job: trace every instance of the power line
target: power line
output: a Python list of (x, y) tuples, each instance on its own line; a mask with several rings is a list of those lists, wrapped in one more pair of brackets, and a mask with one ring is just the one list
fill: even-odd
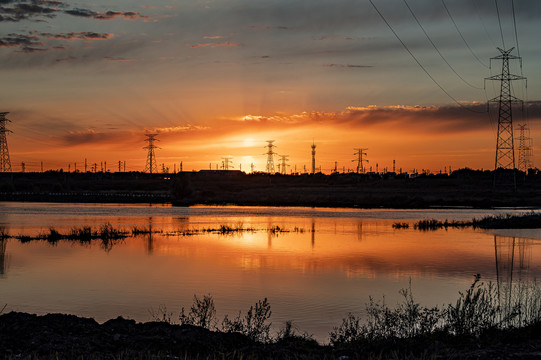
[(503, 48), (504, 50), (505, 48), (505, 44), (503, 32), (500, 15), (498, 4), (498, 2), (499, 1), (495, 0), (495, 3), (497, 14), (499, 25), (501, 37)]
[[(515, 40), (517, 50), (517, 54), (519, 58), (520, 56), (520, 50), (519, 45), (517, 28), (515, 11), (514, 0), (512, 0), (512, 8), (513, 22), (514, 26)], [(520, 64), (521, 74), (522, 76), (522, 61)]]
[(450, 12), (444, 1), (445, 0), (442, 0), (442, 3), (447, 13), (454, 25), (456, 29), (466, 46), (472, 54), (483, 67), (489, 68), (489, 66), (484, 63), (473, 51), (466, 40), (455, 21)]
[(487, 29), (485, 23), (482, 18), (479, 10), (476, 3), (476, 0), (472, 0), (472, 3), (474, 7), (478, 18), (483, 27), (484, 30), (487, 37), (493, 45), (495, 47), (497, 47), (497, 45)]
[(389, 28), (405, 49), (411, 56), (419, 66), (434, 83), (451, 99), (458, 105), (463, 108), (471, 112), (480, 113), (485, 113), (479, 111), (473, 110), (465, 106), (459, 102), (436, 81), (433, 77), (420, 62), (410, 50), (407, 46), (399, 36), (373, 2), (374, 1), (370, 0), (369, 1), (373, 7), (380, 16), (385, 23)]
[(430, 37), (411, 8), (407, 2), (406, 0), (403, 0), (408, 9), (419, 26), (431, 44), (442, 59), (455, 74), (456, 75), (465, 83), (469, 86), (476, 89), (482, 90), (483, 88), (475, 86), (471, 84), (467, 81), (453, 68), (440, 51)]

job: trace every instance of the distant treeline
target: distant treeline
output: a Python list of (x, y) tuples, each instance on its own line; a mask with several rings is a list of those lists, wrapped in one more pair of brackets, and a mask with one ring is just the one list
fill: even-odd
[(415, 208), (464, 206), (480, 208), (488, 208), (502, 206), (524, 206), (541, 207), (541, 174), (535, 169), (526, 174), (517, 172), (517, 192), (512, 186), (494, 186), (494, 172), (460, 168), (449, 174), (398, 174), (392, 173), (378, 174), (374, 173), (362, 174), (350, 173), (285, 175), (260, 173), (247, 174), (240, 171), (213, 171), (183, 172), (175, 174), (148, 174), (136, 172), (120, 173), (68, 173), (60, 171), (50, 171), (42, 173), (0, 173), (0, 201), (21, 201), (151, 203), (171, 203), (182, 206), (198, 204), (221, 205), (227, 204), (265, 206), (297, 206), (367, 208)]

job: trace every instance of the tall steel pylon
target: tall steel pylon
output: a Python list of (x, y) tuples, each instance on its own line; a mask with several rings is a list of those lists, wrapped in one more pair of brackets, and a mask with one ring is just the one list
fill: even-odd
[[(498, 128), (495, 160), (494, 187), (501, 186), (511, 186), (516, 190), (516, 184), (514, 144), (512, 116), (512, 103), (522, 103), (522, 101), (511, 94), (511, 81), (518, 80), (524, 80), (527, 78), (517, 75), (511, 74), (509, 68), (509, 59), (517, 60), (521, 61), (521, 58), (510, 54), (514, 47), (508, 50), (504, 50), (498, 47), (501, 55), (491, 58), (492, 59), (502, 60), (502, 70), (500, 74), (486, 78), (486, 80), (493, 80), (500, 81), (500, 95), (488, 101), (498, 103)], [(505, 180), (503, 174), (505, 170), (513, 171), (512, 180)]]
[(232, 169), (232, 157), (230, 156), (226, 156), (228, 157), (223, 157), (222, 165), (222, 169), (227, 171), (230, 170), (230, 166)]
[(316, 168), (315, 164), (316, 146), (314, 142), (313, 143), (311, 146), (312, 152), (312, 167), (311, 174), (315, 174), (316, 170), (315, 168)]
[(287, 165), (288, 167), (287, 163), (289, 155), (280, 155), (281, 161), (281, 165), (280, 170), (281, 174), (286, 175), (287, 173)]
[(148, 146), (147, 146), (142, 149), (148, 149), (145, 168), (144, 172), (147, 172), (151, 174), (153, 173), (157, 173), (158, 172), (154, 149), (158, 149), (160, 148), (153, 144), (156, 141), (160, 141), (155, 138), (158, 134), (146, 134), (144, 135), (148, 138), (144, 140), (148, 142)]
[(357, 165), (356, 172), (359, 173), (364, 173), (364, 162), (368, 163), (368, 159), (363, 159), (363, 156), (365, 156), (368, 154), (364, 151), (369, 150), (366, 148), (355, 148), (356, 152), (355, 151), (354, 155), (357, 155), (357, 159), (352, 160), (353, 162), (357, 161)]
[(517, 130), (519, 130), (518, 145), (518, 164), (517, 169), (527, 174), (528, 169), (533, 167), (532, 161), (531, 159), (533, 154), (531, 145), (532, 140), (529, 136), (529, 129), (526, 124), (519, 124)]
[(264, 147), (268, 149), (267, 153), (267, 157), (266, 172), (270, 174), (274, 174), (275, 173), (274, 160), (274, 156), (275, 154), (273, 149), (276, 147), (273, 143), (276, 140), (267, 140), (268, 145)]
[(5, 117), (10, 112), (2, 112), (0, 115), (0, 172), (11, 172), (11, 165), (8, 147), (6, 134), (13, 131), (6, 129), (6, 122), (12, 122)]

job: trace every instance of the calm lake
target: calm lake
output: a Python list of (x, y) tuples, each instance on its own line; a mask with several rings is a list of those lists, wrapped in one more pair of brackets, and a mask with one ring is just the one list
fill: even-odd
[[(246, 207), (177, 207), (153, 205), (18, 203), (0, 203), (0, 224), (10, 236), (46, 234), (52, 226), (61, 233), (68, 233), (73, 227), (90, 226), (96, 229), (107, 223), (130, 232), (133, 227), (151, 229), (153, 233), (132, 236), (106, 246), (98, 239), (89, 244), (63, 240), (51, 244), (44, 241), (23, 242), (14, 238), (0, 241), (0, 309), (7, 303), (6, 311), (20, 311), (41, 314), (59, 312), (94, 318), (100, 322), (119, 316), (140, 321), (151, 321), (151, 312), (165, 306), (176, 321), (182, 306), (189, 308), (195, 295), (213, 295), (220, 323), (224, 315), (235, 317), (240, 310), (245, 311), (258, 300), (267, 297), (271, 305), (273, 329), (277, 331), (290, 319), (300, 331), (310, 333), (321, 342), (327, 342), (329, 332), (350, 312), (361, 314), (370, 295), (393, 306), (402, 299), (398, 292), (410, 283), (416, 300), (426, 306), (441, 305), (456, 301), (459, 292), (468, 289), (475, 274), (481, 274), (483, 280), (504, 283), (533, 280), (541, 276), (541, 229), (489, 231), (466, 229), (454, 229), (423, 232), (413, 229), (413, 223), (419, 219), (464, 220), (496, 214), (520, 213), (525, 210), (504, 209), (500, 210), (378, 210)], [(244, 229), (236, 232), (223, 233), (208, 231), (223, 226)], [(393, 229), (394, 222), (409, 222), (410, 229)]]

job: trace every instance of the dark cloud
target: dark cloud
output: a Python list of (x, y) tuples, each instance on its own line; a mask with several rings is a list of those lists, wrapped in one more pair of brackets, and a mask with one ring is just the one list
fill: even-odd
[(103, 12), (95, 11), (87, 9), (71, 9), (69, 10), (65, 10), (64, 13), (74, 16), (81, 17), (92, 18), (98, 20), (109, 20), (114, 19), (120, 17), (131, 20), (140, 19), (146, 19), (150, 17), (142, 15), (138, 12), (126, 11), (109, 11)]
[(39, 16), (53, 17), (55, 13), (59, 11), (64, 5), (63, 1), (45, 0), (19, 0), (17, 1), (5, 0), (0, 2), (0, 4), (11, 6), (0, 6), (0, 21), (6, 21), (15, 22)]
[[(28, 53), (43, 52), (51, 49), (60, 50), (64, 50), (67, 48), (63, 45), (57, 44), (45, 44), (43, 39), (50, 39), (59, 41), (82, 40), (86, 41), (103, 40), (107, 40), (113, 38), (114, 35), (109, 33), (81, 32), (75, 32), (55, 34), (49, 33), (42, 33), (35, 31), (30, 31), (29, 35), (25, 34), (10, 34), (0, 39), (0, 47), (20, 47), (17, 52)], [(40, 46), (40, 48), (36, 48), (35, 46)]]
[(362, 65), (344, 64), (327, 64), (323, 66), (325, 67), (336, 68), (371, 68), (374, 66), (368, 65)]
[(0, 47), (16, 47), (41, 46), (43, 45), (38, 36), (31, 35), (17, 34), (8, 34), (8, 35), (0, 39)]
[(100, 132), (90, 129), (89, 130), (77, 131), (71, 131), (65, 135), (61, 137), (62, 144), (69, 146), (74, 146), (93, 143), (108, 143), (118, 138), (116, 133), (108, 133)]
[(104, 40), (111, 39), (114, 35), (110, 33), (106, 33), (84, 32), (71, 32), (69, 33), (52, 34), (50, 33), (40, 33), (40, 36), (47, 38), (53, 39), (64, 40), (71, 40), (75, 39), (84, 40)]
[(108, 20), (120, 17), (126, 19), (132, 20), (144, 18), (145, 19), (150, 17), (142, 15), (138, 12), (126, 11), (107, 11), (101, 12), (88, 9), (82, 9), (78, 8), (62, 10), (64, 8), (68, 7), (68, 4), (62, 1), (54, 0), (0, 0), (0, 22), (4, 21), (15, 22), (23, 20), (32, 19), (38, 17), (45, 17), (52, 18), (62, 11), (63, 13), (74, 16), (92, 18), (98, 20)]
[(34, 53), (45, 52), (51, 50), (48, 48), (38, 48), (27, 46), (23, 46), (21, 49), (16, 51), (16, 52), (27, 53)]

